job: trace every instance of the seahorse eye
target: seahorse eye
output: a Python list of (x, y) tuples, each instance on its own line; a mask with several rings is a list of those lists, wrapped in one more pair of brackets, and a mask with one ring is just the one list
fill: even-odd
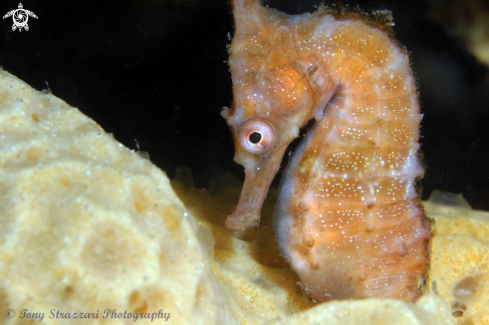
[(256, 154), (260, 154), (264, 153), (270, 149), (275, 140), (275, 133), (274, 128), (270, 122), (263, 118), (259, 117), (255, 117), (245, 122), (241, 127), (240, 132), (240, 143), (245, 149), (251, 153)]
[(260, 132), (253, 132), (249, 137), (249, 139), (251, 143), (255, 144), (259, 143), (262, 137), (262, 136)]

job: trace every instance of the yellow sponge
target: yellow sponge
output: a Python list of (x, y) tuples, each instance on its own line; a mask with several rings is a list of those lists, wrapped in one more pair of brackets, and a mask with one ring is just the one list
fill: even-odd
[[(132, 324), (135, 318), (150, 317), (137, 320), (137, 324), (162, 324), (168, 321), (175, 324), (235, 324), (218, 283), (207, 262), (207, 249), (198, 239), (211, 237), (206, 229), (199, 229), (173, 191), (165, 174), (149, 162), (116, 142), (94, 122), (53, 95), (40, 93), (6, 72), (0, 71), (0, 307), (0, 323), (23, 324), (37, 316), (36, 323), (43, 314), (45, 324), (88, 324), (98, 322), (102, 324)], [(81, 313), (88, 313), (89, 319), (79, 319)], [(12, 309), (16, 314), (7, 314), (6, 309)]]
[(433, 240), (431, 264), (430, 288), (447, 302), (451, 308), (453, 320), (458, 324), (478, 324), (482, 325), (489, 324), (489, 212), (472, 210), (461, 196), (435, 191), (430, 200), (425, 205), (427, 213), (436, 220), (436, 226), (437, 234)]

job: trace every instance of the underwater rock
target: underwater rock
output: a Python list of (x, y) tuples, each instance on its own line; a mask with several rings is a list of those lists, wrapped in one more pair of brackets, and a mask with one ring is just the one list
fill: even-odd
[[(165, 174), (151, 163), (121, 145), (92, 120), (53, 95), (40, 93), (7, 72), (0, 71), (0, 230), (0, 302), (1, 306), (0, 321), (3, 325), (7, 320), (6, 309), (12, 309), (17, 313), (7, 324), (24, 324), (27, 320), (20, 311), (27, 308), (30, 313), (45, 313), (46, 322), (53, 313), (88, 313), (89, 319), (64, 319), (64, 324), (108, 323), (112, 324), (133, 323), (136, 314), (140, 317), (160, 313), (156, 319), (138, 319), (137, 323), (164, 324), (167, 320), (176, 324), (235, 324), (219, 285), (207, 262), (207, 252), (212, 246), (212, 242), (201, 243), (198, 239), (211, 237), (206, 229), (199, 229), (173, 191)], [(115, 313), (125, 313), (125, 318), (120, 318)]]
[(362, 324), (416, 325), (419, 324), (440, 325), (451, 324), (446, 315), (446, 304), (439, 298), (432, 294), (423, 295), (415, 304), (408, 304), (398, 300), (390, 299), (373, 299), (346, 301), (335, 301), (325, 304), (321, 304), (303, 313), (298, 314), (280, 321), (277, 320), (266, 323), (268, 325), (289, 325), (312, 324), (321, 324), (326, 323), (329, 325)]
[(424, 204), (428, 215), (436, 220), (437, 235), (433, 238), (431, 272), (429, 285), (431, 290), (437, 294), (447, 302), (451, 308), (453, 320), (458, 324), (489, 324), (489, 276), (487, 272), (489, 264), (489, 212), (472, 210), (462, 196), (435, 191), (429, 201)]
[(438, 0), (431, 0), (432, 7), (431, 12), (431, 17), (442, 25), (453, 36), (462, 42), (467, 51), (473, 55), (483, 64), (489, 67), (489, 39), (488, 35), (489, 25), (489, 2), (486, 0), (454, 0), (450, 1)]

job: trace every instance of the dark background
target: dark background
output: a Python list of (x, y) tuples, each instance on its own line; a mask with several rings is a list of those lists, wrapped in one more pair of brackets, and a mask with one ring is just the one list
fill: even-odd
[[(233, 34), (230, 6), (226, 0), (161, 0), (157, 1), (71, 1), (59, 2), (23, 1), (24, 8), (33, 11), (39, 18), (29, 18), (30, 31), (12, 32), (12, 18), (0, 20), (0, 65), (38, 90), (49, 88), (57, 96), (92, 118), (129, 148), (136, 149), (136, 138), (141, 150), (149, 152), (152, 160), (172, 178), (178, 166), (187, 166), (192, 169), (196, 187), (206, 187), (210, 180), (229, 171), (242, 178), (244, 174), (242, 167), (233, 162), (234, 146), (230, 131), (220, 113), (222, 107), (231, 105), (232, 95), (230, 74), (226, 65), (228, 33)], [(396, 36), (412, 54), (413, 66), (419, 81), (423, 114), (421, 141), (426, 172), (423, 182), (423, 199), (428, 198), (433, 189), (462, 193), (474, 208), (489, 210), (489, 70), (463, 49), (464, 45), (452, 38), (444, 27), (431, 18), (429, 1), (380, 0), (376, 1), (345, 1), (351, 6), (359, 5), (366, 11), (388, 9), (393, 12)], [(268, 0), (270, 6), (289, 13), (312, 12), (320, 0)], [(3, 0), (0, 4), (0, 16), (17, 7), (19, 0)]]

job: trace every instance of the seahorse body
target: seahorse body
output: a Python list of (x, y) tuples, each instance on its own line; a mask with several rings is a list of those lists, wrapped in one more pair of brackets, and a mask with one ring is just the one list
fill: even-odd
[(418, 161), (420, 113), (414, 78), (410, 70), (407, 54), (380, 28), (372, 26), (355, 16), (338, 20), (324, 7), (316, 13), (293, 16), (262, 7), (257, 0), (233, 0), (235, 33), (231, 48), (230, 63), (233, 78), (234, 98), (232, 109), (222, 112), (233, 131), (236, 148), (235, 160), (245, 166), (246, 177), (239, 203), (234, 213), (226, 220), (226, 227), (236, 231), (259, 224), (261, 206), (287, 147), (311, 118), (315, 123), (296, 150), (283, 175), (274, 218), (277, 239), (282, 253), (299, 276), (308, 295), (317, 302), (335, 299), (376, 297), (393, 298), (411, 301), (419, 295), (418, 280), (422, 279), (427, 265), (427, 242), (432, 234), (419, 202), (413, 182), (424, 173)]

